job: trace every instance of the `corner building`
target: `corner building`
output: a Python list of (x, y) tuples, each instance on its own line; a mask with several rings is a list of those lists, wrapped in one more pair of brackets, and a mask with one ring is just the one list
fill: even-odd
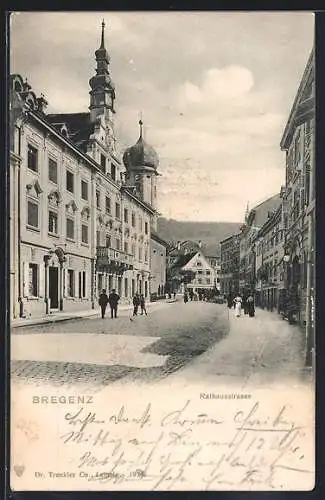
[(37, 97), (29, 84), (19, 75), (11, 75), (11, 121), (10, 176), (12, 215), (11, 226), (11, 246), (17, 249), (13, 254), (11, 265), (11, 313), (13, 317), (46, 314), (55, 311), (84, 310), (95, 307), (101, 288), (116, 289), (123, 302), (129, 302), (136, 291), (150, 297), (150, 251), (151, 229), (156, 227), (157, 215), (156, 206), (158, 157), (154, 149), (147, 145), (142, 138), (142, 121), (140, 125), (140, 137), (137, 143), (124, 153), (124, 165), (117, 150), (114, 128), (115, 102), (115, 88), (109, 69), (110, 57), (105, 47), (103, 22), (100, 47), (95, 53), (97, 66), (96, 73), (90, 80), (90, 104), (88, 113), (47, 114), (45, 96)]

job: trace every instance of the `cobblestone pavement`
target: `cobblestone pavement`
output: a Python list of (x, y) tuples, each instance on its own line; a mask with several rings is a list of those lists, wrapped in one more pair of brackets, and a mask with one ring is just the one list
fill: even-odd
[(152, 312), (147, 316), (131, 317), (129, 313), (116, 319), (94, 317), (75, 321), (24, 328), (16, 329), (12, 336), (12, 380), (14, 384), (21, 383), (61, 386), (75, 386), (95, 390), (114, 382), (141, 382), (158, 381), (167, 378), (171, 381), (182, 380), (187, 384), (195, 382), (214, 384), (234, 383), (244, 388), (248, 385), (276, 382), (300, 384), (310, 379), (310, 373), (304, 369), (304, 338), (302, 332), (281, 319), (277, 314), (259, 310), (254, 318), (244, 316), (237, 318), (223, 305), (196, 302), (185, 304), (178, 302)]
[(216, 342), (220, 341), (228, 333), (228, 323), (224, 306), (206, 303), (188, 303), (176, 302), (151, 311), (145, 316), (132, 317), (130, 312), (115, 319), (94, 317), (80, 320), (13, 329), (11, 346), (12, 360), (12, 382), (63, 385), (102, 386), (127, 376), (137, 380), (150, 380), (164, 376), (178, 369), (194, 357), (200, 355)]

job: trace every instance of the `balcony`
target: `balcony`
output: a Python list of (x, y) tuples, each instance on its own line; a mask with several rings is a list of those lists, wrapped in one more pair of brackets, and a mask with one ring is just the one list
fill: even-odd
[(120, 250), (118, 250), (108, 247), (97, 247), (96, 266), (96, 270), (100, 272), (107, 272), (112, 274), (116, 274), (121, 276), (125, 271), (133, 269), (133, 256)]

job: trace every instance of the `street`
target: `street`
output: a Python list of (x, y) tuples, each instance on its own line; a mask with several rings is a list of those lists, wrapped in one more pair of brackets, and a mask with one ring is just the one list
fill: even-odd
[(123, 382), (156, 381), (166, 377), (194, 381), (205, 381), (240, 382), (243, 386), (250, 380), (260, 384), (293, 377), (297, 382), (305, 377), (303, 358), (303, 337), (299, 330), (284, 322), (275, 314), (258, 310), (255, 318), (244, 317), (235, 318), (233, 312), (224, 305), (201, 302), (190, 302), (186, 304), (179, 301), (154, 308), (145, 316), (132, 317), (132, 311), (122, 311), (117, 319), (111, 320), (108, 314), (103, 320), (98, 316), (69, 321), (20, 328), (13, 330), (11, 348), (13, 383), (30, 383), (85, 387), (96, 389), (117, 381)]

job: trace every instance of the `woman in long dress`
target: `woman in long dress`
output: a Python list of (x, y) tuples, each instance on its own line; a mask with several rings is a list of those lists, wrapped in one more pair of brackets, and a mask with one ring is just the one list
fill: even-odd
[(241, 312), (242, 298), (238, 295), (234, 298), (235, 310), (235, 315), (236, 317), (240, 317), (241, 316)]

